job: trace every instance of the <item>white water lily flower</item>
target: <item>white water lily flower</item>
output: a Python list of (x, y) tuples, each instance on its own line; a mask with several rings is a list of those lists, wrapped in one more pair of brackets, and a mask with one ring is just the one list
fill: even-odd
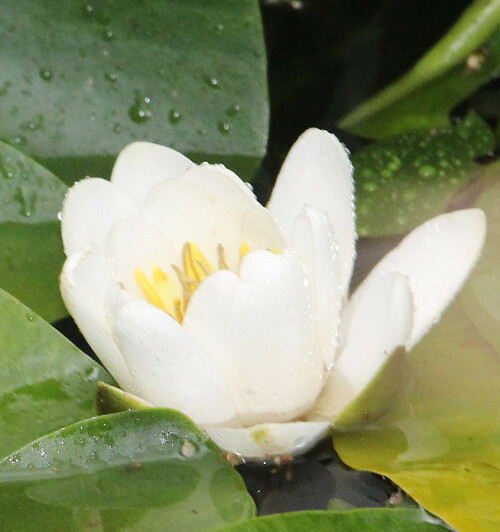
[(414, 230), (374, 268), (347, 303), (347, 298), (355, 254), (355, 222), (351, 165), (344, 147), (328, 132), (310, 129), (301, 136), (286, 159), (267, 208), (260, 205), (247, 185), (223, 166), (203, 164), (199, 166), (172, 149), (148, 143), (131, 143), (118, 157), (110, 182), (90, 177), (77, 183), (67, 194), (62, 213), (62, 234), (67, 258), (61, 276), (61, 291), (67, 307), (94, 351), (123, 388), (154, 405), (178, 409), (193, 418), (221, 448), (252, 458), (303, 453), (328, 431), (332, 421), (366, 388), (399, 345), (411, 349), (435, 322), (462, 285), (480, 253), (485, 234), (485, 217), (481, 210), (470, 209), (438, 216)]

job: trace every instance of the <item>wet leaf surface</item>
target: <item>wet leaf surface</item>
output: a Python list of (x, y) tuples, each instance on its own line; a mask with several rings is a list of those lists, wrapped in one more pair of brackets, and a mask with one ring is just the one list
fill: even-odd
[(168, 145), (199, 160), (224, 162), (250, 179), (263, 156), (267, 138), (268, 116), (265, 52), (258, 2), (254, 0), (197, 0), (193, 2), (116, 0), (84, 3), (79, 0), (34, 3), (29, 0), (9, 0), (3, 4), (0, 32), (2, 37), (0, 47), (2, 78), (0, 85), (0, 100), (5, 118), (0, 127), (0, 137), (41, 161), (67, 182), (89, 175), (108, 177), (116, 154), (127, 144), (135, 140), (147, 140)]
[(270, 517), (253, 519), (243, 523), (216, 530), (220, 532), (301, 532), (307, 530), (335, 532), (357, 532), (361, 530), (392, 532), (443, 532), (448, 529), (434, 522), (430, 517), (425, 515), (423, 511), (412, 509), (366, 509), (343, 512), (302, 512), (279, 515), (275, 515)]
[(4, 292), (0, 290), (0, 321), (3, 325), (0, 329), (0, 456), (4, 456), (40, 436), (81, 419), (96, 415), (95, 399), (98, 381), (114, 382), (105, 370), (81, 352), (50, 326), (29, 309)]
[(67, 314), (59, 293), (58, 278), (64, 258), (58, 216), (67, 187), (48, 170), (10, 146), (0, 142), (0, 287), (12, 294), (49, 321), (53, 321)]
[(215, 446), (188, 418), (177, 412), (164, 409), (153, 409), (136, 412), (125, 412), (83, 421), (46, 436), (24, 447), (0, 463), (0, 511), (3, 517), (3, 526), (12, 531), (71, 530), (196, 531), (243, 520), (254, 515), (254, 504), (237, 472), (223, 462)]
[(470, 114), (464, 120), (452, 125), (425, 132), (409, 133), (373, 143), (355, 153), (352, 158), (355, 171), (357, 211), (357, 228), (359, 236), (376, 236), (405, 233), (427, 220), (445, 211), (465, 185), (475, 177), (481, 167), (476, 161), (478, 157), (492, 153), (495, 146), (494, 134), (488, 125), (476, 114)]

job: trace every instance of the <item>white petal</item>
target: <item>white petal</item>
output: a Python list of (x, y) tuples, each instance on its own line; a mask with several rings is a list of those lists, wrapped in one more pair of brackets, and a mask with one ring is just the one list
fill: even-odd
[(62, 213), (62, 236), (65, 252), (67, 256), (93, 245), (102, 250), (109, 228), (120, 219), (132, 216), (136, 213), (136, 208), (126, 194), (106, 180), (97, 178), (87, 178), (76, 183), (68, 192), (64, 201)]
[(134, 272), (138, 268), (150, 279), (153, 265), (159, 266), (169, 277), (172, 281), (172, 285), (176, 291), (173, 297), (177, 297), (181, 294), (176, 275), (171, 266), (178, 254), (169, 242), (157, 227), (139, 218), (129, 218), (120, 221), (113, 226), (108, 234), (105, 252), (113, 266), (113, 276), (116, 281), (122, 283), (128, 291), (136, 297), (143, 299), (144, 295), (137, 283)]
[(112, 336), (105, 309), (105, 300), (107, 292), (112, 283), (110, 268), (107, 259), (98, 251), (91, 252), (87, 251), (73, 254), (66, 260), (60, 278), (60, 286), (63, 299), (67, 308), (87, 341), (104, 365), (121, 386), (134, 392), (132, 377)]
[(277, 179), (268, 207), (282, 229), (285, 239), (290, 242), (294, 219), (301, 213), (303, 205), (309, 204), (321, 210), (326, 211), (333, 225), (338, 242), (342, 284), (346, 289), (349, 284), (355, 253), (355, 224), (352, 170), (347, 151), (334, 135), (315, 129), (308, 129), (297, 141), (290, 150)]
[(399, 273), (391, 273), (375, 282), (355, 301), (350, 301), (344, 312), (341, 330), (341, 346), (339, 355), (320, 397), (311, 414), (314, 419), (319, 413), (322, 418), (331, 419), (343, 410), (345, 406), (366, 387), (375, 376), (388, 358), (398, 346), (404, 346), (408, 339), (412, 325), (412, 298), (407, 279)]
[(341, 291), (339, 259), (335, 237), (331, 223), (326, 213), (312, 207), (304, 207), (303, 211), (296, 219), (294, 223), (292, 241), (293, 246), (301, 258), (308, 272), (312, 287), (313, 298), (315, 302), (318, 324), (318, 333), (323, 353), (324, 364), (328, 368), (332, 366), (336, 345), (336, 335), (341, 305), (345, 296)]
[[(228, 177), (241, 189), (242, 193), (252, 200), (256, 200), (256, 196), (253, 192), (253, 190), (249, 184), (245, 182), (235, 173), (231, 170), (226, 167), (222, 164), (213, 164), (205, 162), (200, 165), (203, 168), (210, 168), (224, 174)], [(203, 180), (204, 178), (202, 174), (197, 175)]]
[(137, 395), (158, 406), (177, 409), (194, 419), (197, 424), (218, 424), (222, 423), (226, 426), (238, 425), (232, 399), (222, 373), (216, 364), (197, 342), (189, 336), (180, 324), (163, 311), (144, 301), (133, 301), (111, 311), (114, 315), (113, 333), (134, 378), (138, 391)]
[(258, 249), (245, 256), (242, 262), (239, 276), (229, 271), (220, 271), (207, 278), (192, 296), (183, 322), (184, 328), (198, 340), (226, 372), (238, 413), (244, 425), (270, 421), (287, 421), (303, 414), (311, 407), (321, 388), (323, 372), (321, 352), (317, 348), (308, 282), (303, 266), (294, 253), (287, 251), (280, 255)]
[(111, 182), (125, 192), (138, 205), (142, 204), (152, 187), (161, 181), (180, 178), (194, 163), (177, 151), (157, 144), (145, 142), (135, 142), (124, 148), (119, 154), (112, 171)]
[(266, 250), (281, 251), (286, 247), (286, 243), (281, 234), (273, 218), (267, 209), (257, 204), (255, 207), (244, 214), (242, 221), (242, 241), (249, 245), (250, 250), (262, 249)]
[(224, 247), (228, 265), (232, 269), (236, 268), (239, 260), (242, 220), (245, 213), (259, 204), (241, 188), (246, 186), (236, 184), (233, 178), (211, 166), (206, 165), (189, 170), (182, 179), (162, 182), (153, 188), (146, 201), (143, 210), (144, 218), (158, 225), (180, 254), (175, 263), (179, 264), (181, 259), (180, 252), (185, 242), (192, 241), (196, 243), (206, 257), (215, 267), (218, 262), (218, 243)]
[(236, 429), (217, 427), (203, 427), (211, 439), (223, 450), (236, 453), (245, 458), (252, 459), (303, 454), (315, 445), (328, 431), (330, 427), (330, 422), (294, 422), (290, 423), (267, 423), (245, 428)]
[(356, 300), (363, 295), (367, 287), (374, 281), (392, 271), (397, 271), (408, 277), (415, 307), (413, 321), (413, 326), (408, 346), (410, 350), (420, 340), (437, 320), (459, 290), (479, 257), (484, 241), (486, 229), (486, 220), (483, 212), (479, 209), (468, 209), (441, 215), (426, 222), (414, 230), (393, 250), (384, 257), (374, 268), (353, 295), (352, 299)]

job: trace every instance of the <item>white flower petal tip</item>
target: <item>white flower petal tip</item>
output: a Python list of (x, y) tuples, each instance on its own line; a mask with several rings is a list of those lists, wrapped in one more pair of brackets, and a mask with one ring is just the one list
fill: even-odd
[(161, 181), (180, 178), (187, 170), (195, 165), (190, 160), (180, 153), (170, 148), (149, 142), (135, 142), (124, 148), (119, 154), (114, 166), (111, 177), (111, 182), (125, 192), (137, 205), (141, 205), (152, 188)]
[(403, 275), (393, 272), (372, 283), (356, 301), (351, 300), (345, 310), (341, 333), (341, 343), (339, 353), (322, 392), (312, 411), (313, 418), (333, 419), (369, 385), (397, 347), (406, 345), (412, 326), (413, 303), (408, 281)]
[(270, 457), (285, 456), (294, 456), (302, 454), (308, 451), (321, 439), (327, 434), (331, 426), (329, 422), (321, 421), (319, 422), (304, 422), (270, 423), (256, 425), (251, 427), (234, 429), (228, 428), (204, 426), (203, 429), (216, 444), (222, 450), (234, 453), (247, 460), (265, 460)]
[(122, 191), (104, 179), (96, 178), (87, 178), (76, 183), (68, 192), (65, 198), (62, 211), (62, 236), (65, 252), (67, 256), (93, 245), (103, 249), (108, 231), (117, 220), (135, 215), (136, 209), (129, 197)]
[(347, 292), (354, 262), (356, 233), (355, 228), (353, 169), (349, 159), (348, 151), (334, 135), (318, 129), (310, 129), (301, 135), (291, 149), (278, 176), (268, 207), (280, 226), (286, 239), (290, 242), (294, 220), (301, 212), (305, 204), (326, 212), (336, 233), (341, 273), (342, 289)]
[(415, 229), (394, 249), (385, 256), (374, 268), (352, 296), (351, 301), (357, 301), (372, 282), (391, 272), (397, 271), (407, 277), (413, 296), (414, 306), (413, 325), (408, 344), (408, 350), (412, 349), (438, 319), (461, 288), (479, 258), (484, 243), (486, 232), (486, 217), (482, 210), (475, 208), (447, 213), (431, 219)]

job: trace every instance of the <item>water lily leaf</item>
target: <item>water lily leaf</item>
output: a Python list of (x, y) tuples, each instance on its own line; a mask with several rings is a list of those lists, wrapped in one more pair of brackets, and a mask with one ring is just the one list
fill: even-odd
[(93, 418), (64, 428), (27, 445), (0, 463), (0, 512), (3, 517), (3, 527), (12, 530), (73, 530), (188, 531), (202, 530), (247, 519), (255, 514), (255, 506), (238, 473), (222, 460), (214, 444), (186, 417), (175, 411), (163, 409), (134, 411)]
[(147, 140), (171, 146), (199, 160), (225, 162), (246, 177), (251, 177), (265, 151), (268, 126), (268, 112), (265, 50), (258, 0), (194, 0), (189, 2), (145, 0), (112, 0), (86, 3), (79, 0), (34, 3), (29, 0), (5, 0), (2, 11), (0, 55), (3, 82), (0, 86), (0, 95), (4, 119), (0, 125), (0, 137), (22, 148), (68, 182), (86, 175), (108, 177), (117, 152), (133, 140)]
[(415, 509), (359, 509), (341, 512), (337, 511), (314, 511), (296, 512), (251, 519), (245, 522), (220, 529), (216, 532), (301, 532), (308, 530), (319, 532), (358, 532), (362, 530), (373, 532), (402, 532), (443, 532), (447, 529), (422, 511)]
[(356, 134), (372, 138), (383, 138), (397, 134), (415, 130), (446, 126), (450, 111), (459, 103), (500, 72), (500, 4), (495, 0), (475, 0), (463, 14), (449, 32), (403, 77), (361, 105), (341, 120), (340, 126)]
[[(381, 392), (375, 388), (367, 391), (362, 408), (350, 413), (350, 417), (336, 420), (334, 445), (341, 458), (351, 467), (377, 472), (389, 477), (429, 510), (462, 532), (489, 532), (500, 528), (500, 495), (497, 487), (500, 482), (500, 419), (498, 412), (500, 393), (500, 338), (498, 334), (500, 311), (500, 275), (498, 271), (500, 242), (500, 218), (498, 214), (500, 188), (497, 178), (479, 197), (476, 204), (484, 208), (488, 221), (488, 236), (482, 259), (460, 296), (450, 307), (439, 324), (410, 354), (404, 355), (404, 380), (393, 374), (378, 375), (378, 386), (392, 389), (393, 393), (389, 408), (367, 418), (365, 413), (370, 410), (370, 394), (375, 403)], [(499, 169), (497, 163), (491, 176), (498, 178)]]
[(33, 160), (6, 144), (0, 142), (0, 194), (1, 198), (0, 219), (0, 287), (12, 294), (49, 321), (53, 321), (67, 314), (59, 293), (58, 278), (64, 258), (58, 216), (67, 187), (51, 173)]
[(490, 154), (496, 145), (493, 131), (478, 115), (471, 113), (463, 121), (430, 131), (409, 133), (373, 143), (355, 153), (352, 159), (355, 170), (358, 233), (362, 236), (376, 236), (408, 232), (426, 220), (444, 211), (464, 185), (474, 177), (480, 167), (475, 161), (478, 156)]
[(494, 348), (496, 352), (500, 354), (500, 329), (499, 325), (500, 315), (500, 211), (498, 207), (500, 199), (500, 162), (491, 165), (485, 173), (484, 188), (474, 204), (483, 209), (487, 214), (488, 228), (486, 244), (481, 258), (476, 268), (474, 276), (470, 280), (463, 292), (464, 307), (468, 316), (483, 336)]
[(0, 329), (0, 456), (4, 456), (40, 436), (81, 419), (96, 415), (95, 396), (98, 381), (113, 382), (107, 372), (80, 351), (54, 329), (31, 311), (8, 294), (0, 290), (0, 321), (3, 325)]

